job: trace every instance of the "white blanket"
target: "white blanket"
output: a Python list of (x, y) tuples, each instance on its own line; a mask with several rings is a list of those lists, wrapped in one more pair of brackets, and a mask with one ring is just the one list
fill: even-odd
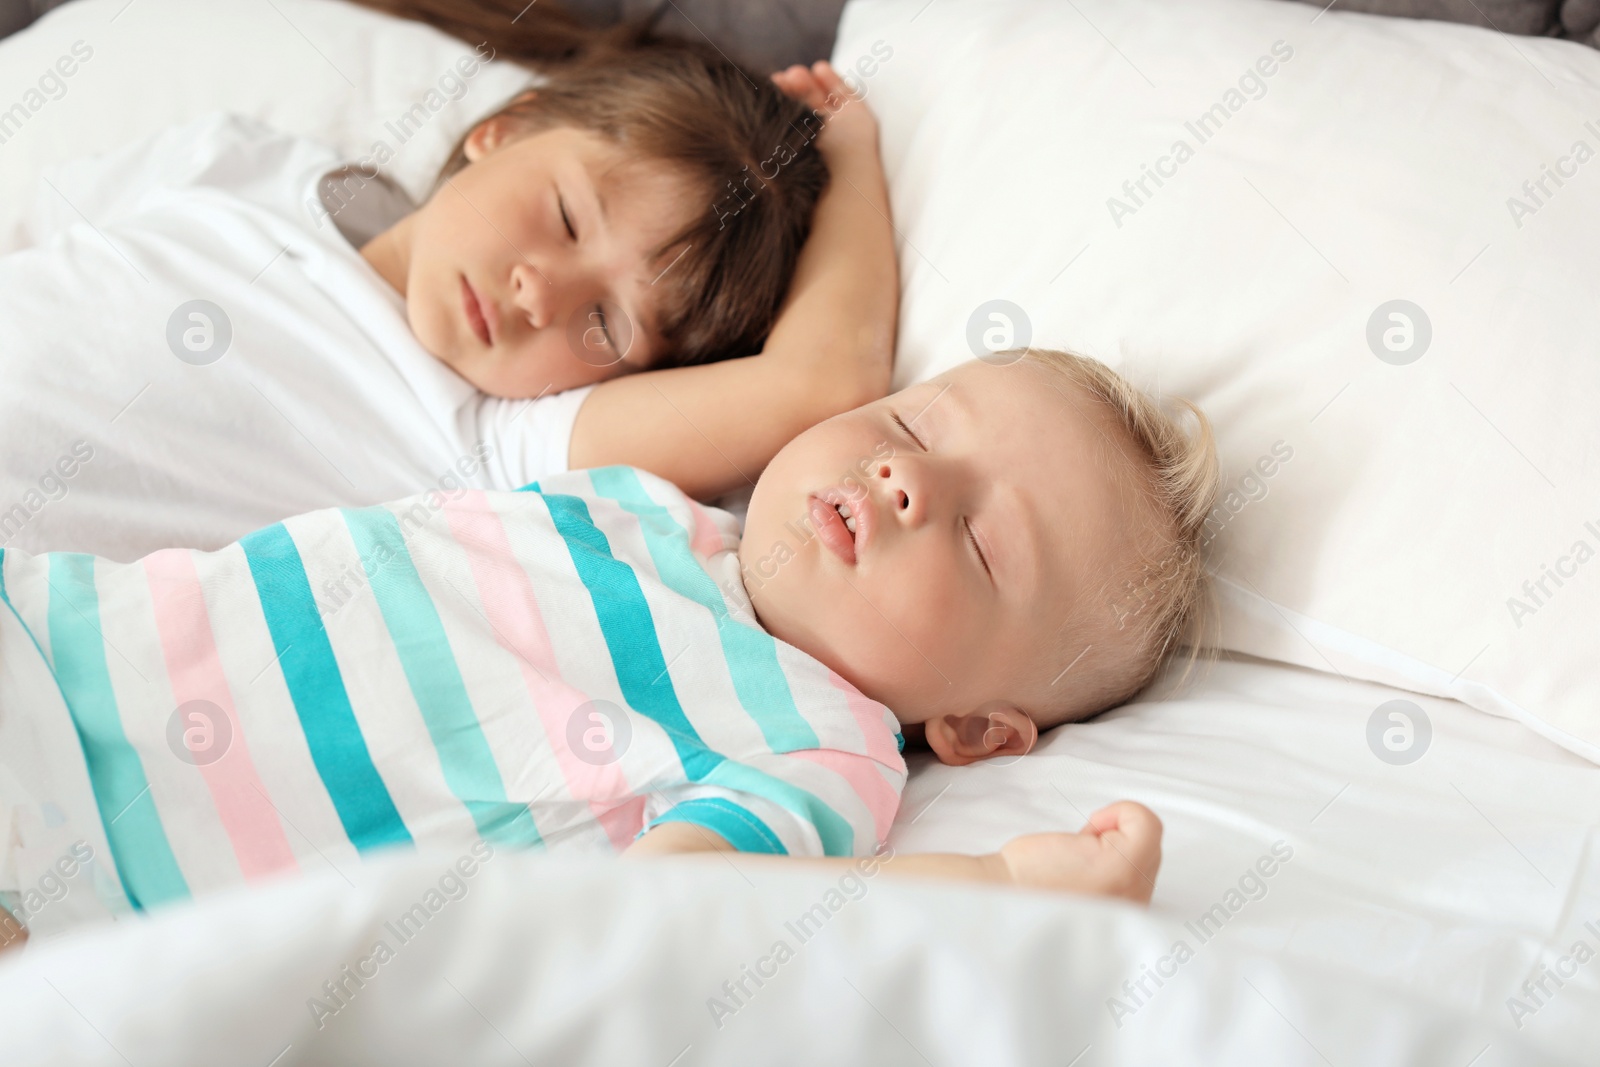
[[(1009, 768), (926, 768), (915, 776), (891, 842), (897, 849), (984, 848), (1027, 829), (1076, 827), (1092, 806), (1117, 795), (1144, 799), (1167, 822), (1166, 859), (1151, 912), (1083, 899), (867, 880), (802, 941), (788, 926), (842, 885), (838, 879), (741, 857), (672, 861), (671, 868), (575, 867), (500, 852), (406, 944), (384, 926), (416, 905), (456, 856), (440, 853), (377, 869), (356, 889), (334, 874), (227, 896), (144, 923), (37, 947), (0, 969), (0, 1025), (8, 1063), (321, 1063), (980, 1064), (1433, 1064), (1482, 1067), (1586, 1062), (1600, 1035), (1600, 960), (1573, 961), (1574, 943), (1600, 944), (1600, 866), (1590, 845), (1600, 810), (1600, 770), (1509, 723), (1445, 701), (1422, 700), (1434, 732), (1425, 756), (1407, 767), (1382, 762), (1365, 743), (1367, 718), (1398, 691), (1266, 663), (1223, 663), (1187, 697), (1148, 700), (1098, 722), (1053, 732), (1042, 749)], [(1293, 851), (1256, 890), (1244, 877), (1280, 841)], [(1571, 973), (1535, 999), (1520, 988), (1546, 968)], [(372, 958), (378, 939), (393, 941), (393, 959)], [(1193, 951), (1183, 963), (1171, 957), (1178, 939)], [(322, 982), (346, 982), (337, 1001)], [(1230, 917), (1199, 921), (1220, 904)], [(745, 982), (738, 1002), (722, 986)]]

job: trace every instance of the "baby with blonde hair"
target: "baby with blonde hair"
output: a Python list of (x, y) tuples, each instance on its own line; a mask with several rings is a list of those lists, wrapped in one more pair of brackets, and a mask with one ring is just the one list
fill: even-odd
[[(569, 472), (513, 493), (440, 491), (377, 507), (314, 512), (259, 531), (217, 552), (168, 549), (127, 565), (82, 555), (1, 552), (0, 701), (12, 869), (29, 885), (28, 867), (65, 850), (91, 857), (89, 879), (110, 914), (141, 910), (284, 871), (349, 862), (384, 846), (533, 847), (646, 855), (727, 850), (798, 857), (814, 862), (1149, 900), (1160, 861), (1161, 823), (1145, 806), (1122, 800), (1094, 813), (1081, 831), (1023, 834), (990, 855), (894, 854), (885, 846), (906, 778), (905, 743), (923, 744), (952, 766), (1027, 753), (1050, 726), (1080, 720), (1134, 696), (1174, 654), (1207, 603), (1198, 541), (1217, 483), (1209, 424), (1191, 404), (1192, 431), (1100, 363), (1035, 349), (1002, 366), (976, 360), (814, 426), (784, 447), (758, 480), (744, 523), (636, 467)], [(5, 706), (3, 695), (55, 684), (65, 711)], [(337, 602), (318, 593), (353, 573), (357, 586)], [(6, 905), (31, 917), (25, 896)]]
[[(1082, 719), (1125, 701), (1147, 685), (1202, 614), (1207, 586), (1199, 552), (1204, 522), (1217, 492), (1217, 468), (1209, 423), (1194, 404), (1179, 402), (1197, 425), (1192, 434), (1150, 397), (1100, 362), (1063, 352), (1032, 349), (973, 362), (817, 425), (790, 443), (768, 467), (753, 495), (740, 552), (757, 613), (769, 631), (813, 653), (894, 709), (901, 722), (927, 726), (926, 742), (948, 764), (1030, 747), (1039, 730)], [(815, 547), (792, 545), (800, 529), (820, 535)], [(1005, 734), (1005, 746), (967, 745), (962, 737), (996, 739)], [(782, 522), (798, 514), (810, 525)]]
[[(820, 424), (789, 443), (766, 469), (753, 494), (739, 550), (744, 580), (760, 623), (769, 633), (809, 653), (891, 710), (908, 741), (924, 743), (947, 765), (1027, 754), (1048, 727), (1084, 719), (1128, 700), (1151, 682), (1187, 635), (1196, 658), (1210, 592), (1199, 551), (1219, 480), (1210, 422), (1194, 403), (1178, 401), (1195, 425), (1192, 431), (1132, 383), (1097, 361), (1064, 352), (1030, 349), (973, 361)], [(990, 855), (923, 854), (893, 857), (892, 869), (909, 873), (1110, 895), (1148, 902), (1160, 860), (1161, 822), (1144, 806), (1122, 800), (1095, 812), (1080, 832), (1021, 835)], [(653, 830), (633, 850), (694, 851), (731, 847), (696, 826)]]

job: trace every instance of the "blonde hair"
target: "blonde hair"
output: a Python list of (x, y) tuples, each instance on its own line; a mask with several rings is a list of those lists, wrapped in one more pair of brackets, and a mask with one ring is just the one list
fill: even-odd
[(1106, 623), (1092, 611), (1080, 614), (1061, 639), (1047, 692), (1073, 668), (1056, 673), (1060, 665), (1086, 660), (1070, 684), (1045, 698), (1036, 716), (1041, 728), (1088, 717), (1129, 700), (1148, 685), (1184, 643), (1191, 650), (1178, 684), (1184, 682), (1203, 654), (1215, 652), (1208, 637), (1214, 625), (1215, 599), (1202, 555), (1204, 525), (1214, 505), (1220, 481), (1215, 444), (1209, 420), (1197, 405), (1181, 397), (1173, 400), (1174, 411), (1098, 360), (1062, 351), (1030, 348), (1020, 358), (1060, 377), (1098, 405), (1122, 441), (1108, 440), (1112, 452), (1122, 455), (1142, 485), (1145, 509), (1154, 519), (1142, 536), (1130, 535), (1126, 564), (1108, 576), (1099, 591), (1126, 640), (1106, 642)]

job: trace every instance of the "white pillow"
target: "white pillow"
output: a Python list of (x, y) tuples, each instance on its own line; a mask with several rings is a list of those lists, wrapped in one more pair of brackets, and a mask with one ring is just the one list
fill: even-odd
[[(1383, 19), (1263, 0), (853, 0), (844, 17), (833, 61), (853, 70), (879, 120), (904, 273), (897, 386), (924, 379), (975, 354), (968, 339), (1007, 332), (986, 301), (1014, 303), (1014, 343), (1073, 349), (1109, 362), (1147, 387), (1197, 400), (1214, 420), (1227, 487), (1209, 554), (1222, 592), (1225, 648), (1447, 696), (1521, 721), (1591, 760), (1600, 761), (1600, 675), (1593, 651), (1600, 615), (1600, 209), (1600, 54), (1575, 45), (1434, 22)], [(1397, 299), (1421, 308), (1427, 318), (1389, 319)], [(1545, 566), (1568, 572), (1540, 593)]]
[(0, 253), (24, 243), (15, 225), (34, 194), (36, 176), (42, 169), (78, 156), (100, 153), (216, 109), (237, 112), (336, 147), (353, 161), (373, 158), (380, 140), (395, 154), (383, 169), (417, 202), (424, 197), (458, 136), (534, 79), (527, 70), (501, 60), (485, 64), (471, 45), (416, 22), (389, 17), (337, 0), (284, 0), (247, 4), (193, 0), (72, 0), (20, 33), (0, 41)]

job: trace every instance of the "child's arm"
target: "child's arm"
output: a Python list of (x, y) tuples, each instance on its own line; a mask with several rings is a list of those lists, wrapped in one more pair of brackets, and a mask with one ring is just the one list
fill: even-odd
[[(891, 852), (875, 857), (804, 858), (794, 862), (837, 869), (858, 869), (869, 877), (876, 872), (865, 868), (873, 865), (894, 874), (1013, 885), (1018, 887), (1119, 897), (1148, 904), (1161, 858), (1162, 823), (1148, 808), (1130, 801), (1120, 801), (1094, 812), (1083, 829), (1076, 833), (1041, 833), (1015, 837), (997, 852), (981, 855), (930, 853), (899, 855)], [(734, 851), (721, 836), (691, 823), (669, 822), (652, 829), (626, 850), (625, 857)], [(739, 861), (778, 862), (784, 857), (744, 854)]]
[[(569, 449), (569, 465), (575, 469), (620, 464), (639, 466), (673, 482), (690, 495), (705, 500), (751, 483), (786, 442), (816, 423), (887, 394), (891, 375), (898, 302), (898, 279), (885, 181), (878, 156), (876, 124), (862, 102), (851, 100), (830, 116), (817, 142), (830, 170), (830, 182), (816, 205), (811, 233), (802, 251), (784, 304), (762, 353), (713, 364), (638, 373), (597, 385), (578, 412)], [(796, 68), (772, 76), (781, 89), (820, 111), (831, 93), (848, 95), (843, 83), (826, 63)]]

